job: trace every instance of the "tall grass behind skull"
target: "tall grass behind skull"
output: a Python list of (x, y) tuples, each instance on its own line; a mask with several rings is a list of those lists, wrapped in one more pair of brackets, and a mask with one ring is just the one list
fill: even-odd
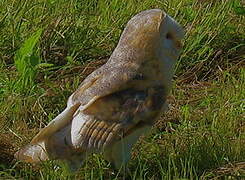
[(104, 157), (109, 161), (118, 169), (127, 163), (130, 158), (130, 152), (132, 147), (141, 135), (149, 130), (164, 109), (166, 102), (166, 97), (171, 87), (171, 81), (173, 73), (174, 65), (179, 55), (181, 48), (181, 41), (184, 34), (183, 30), (177, 22), (160, 9), (150, 9), (142, 12), (133, 17), (127, 24), (125, 29), (122, 34), (118, 44), (107, 63), (92, 73), (84, 80), (76, 91), (69, 97), (66, 109), (53, 120), (35, 136), (31, 143), (16, 153), (16, 158), (23, 161), (30, 162), (37, 162), (50, 159), (59, 159), (68, 163), (69, 166), (73, 171), (80, 167), (86, 155), (95, 152), (103, 152)]

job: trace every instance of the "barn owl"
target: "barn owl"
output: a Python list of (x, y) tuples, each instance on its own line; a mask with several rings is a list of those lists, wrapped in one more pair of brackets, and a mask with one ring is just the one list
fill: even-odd
[(75, 170), (80, 167), (87, 155), (101, 152), (106, 160), (110, 162), (118, 169), (129, 161), (132, 147), (136, 143), (140, 136), (149, 130), (162, 112), (166, 104), (166, 97), (171, 87), (171, 80), (173, 75), (174, 65), (180, 53), (181, 47), (181, 41), (184, 35), (183, 29), (176, 21), (160, 9), (152, 9), (141, 12), (133, 17), (127, 24), (121, 36), (118, 44), (106, 64), (93, 72), (83, 81), (75, 92), (69, 97), (66, 108), (34, 137), (30, 144), (19, 150), (14, 156), (20, 160), (33, 163), (51, 159), (58, 159), (66, 162), (71, 169)]

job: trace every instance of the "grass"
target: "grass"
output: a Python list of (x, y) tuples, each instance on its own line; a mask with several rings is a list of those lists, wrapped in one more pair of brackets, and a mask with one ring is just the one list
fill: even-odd
[(34, 1), (20, 0), (1, 0), (0, 5), (0, 108), (0, 179), (118, 179), (119, 175), (111, 170), (111, 166), (99, 155), (90, 156), (80, 171), (75, 174), (69, 174), (61, 164), (57, 166), (55, 162), (47, 162), (37, 167), (14, 161), (13, 154), (17, 149), (30, 141), (32, 137), (64, 108), (68, 97), (86, 76), (104, 63), (115, 47), (126, 23), (133, 15), (142, 10), (153, 8), (159, 8), (163, 9), (176, 19), (186, 30), (183, 52), (177, 63), (173, 89), (169, 97), (170, 107), (169, 111), (161, 117), (149, 134), (141, 138), (135, 147), (129, 165), (132, 179), (242, 179), (245, 175), (245, 126), (244, 122), (245, 94), (245, 55), (244, 8), (240, 0), (228, 1), (198, 1), (184, 0), (168, 1), (148, 0), (138, 1), (134, 0), (120, 1), (92, 1), (38, 0)]

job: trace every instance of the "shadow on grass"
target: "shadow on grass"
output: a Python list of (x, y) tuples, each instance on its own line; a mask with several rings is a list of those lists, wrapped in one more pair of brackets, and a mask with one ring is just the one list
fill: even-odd
[[(6, 167), (4, 166), (8, 167), (12, 164), (10, 163), (13, 162), (14, 158), (14, 148), (9, 142), (5, 141), (2, 139), (0, 142), (0, 165), (4, 167)], [(1, 166), (0, 168), (2, 168)]]

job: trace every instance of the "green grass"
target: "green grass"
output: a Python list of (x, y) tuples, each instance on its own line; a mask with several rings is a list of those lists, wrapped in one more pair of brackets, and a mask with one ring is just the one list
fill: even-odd
[(90, 156), (80, 171), (75, 174), (69, 174), (61, 164), (57, 166), (55, 162), (47, 162), (38, 167), (14, 161), (13, 154), (18, 148), (28, 143), (38, 130), (50, 121), (65, 107), (67, 98), (87, 75), (104, 63), (115, 47), (126, 23), (133, 15), (143, 10), (153, 8), (161, 8), (176, 19), (186, 29), (183, 51), (177, 63), (173, 89), (169, 98), (170, 110), (161, 117), (149, 134), (141, 138), (140, 142), (135, 146), (132, 159), (129, 164), (132, 179), (209, 179), (213, 178), (234, 179), (245, 177), (245, 147), (245, 124), (244, 120), (245, 98), (245, 54), (244, 8), (239, 0), (230, 1), (226, 0), (218, 1), (201, 1), (181, 0), (171, 1), (145, 0), (141, 1), (133, 0), (121, 1), (117, 0), (107, 1), (85, 0), (81, 1), (73, 0), (38, 0), (34, 1), (22, 0), (1, 0), (0, 5), (0, 135), (0, 179), (106, 179), (117, 179), (120, 175), (112, 170), (111, 166), (99, 155)]

